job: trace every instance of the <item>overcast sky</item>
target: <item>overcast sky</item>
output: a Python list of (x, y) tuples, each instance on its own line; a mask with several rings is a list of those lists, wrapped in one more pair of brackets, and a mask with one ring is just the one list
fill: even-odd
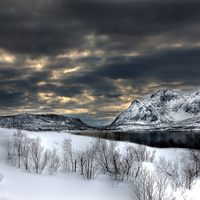
[(0, 0), (0, 115), (9, 115), (27, 112), (32, 113), (50, 113), (61, 114), (78, 117), (84, 122), (90, 124), (109, 124), (122, 111), (126, 109), (134, 99), (138, 100), (162, 88), (169, 88), (180, 91), (191, 91), (200, 88), (200, 1), (166, 0), (86, 0)]

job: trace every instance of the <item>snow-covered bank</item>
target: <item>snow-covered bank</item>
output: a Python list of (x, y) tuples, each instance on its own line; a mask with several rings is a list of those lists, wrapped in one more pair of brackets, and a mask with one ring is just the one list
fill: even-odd
[(61, 172), (54, 176), (49, 175), (44, 173), (39, 175), (38, 174), (28, 173), (14, 167), (6, 165), (1, 163), (0, 168), (3, 172), (4, 176), (4, 180), (1, 184), (0, 189), (0, 199), (5, 196), (5, 199), (13, 200), (15, 199), (24, 200), (28, 200), (32, 199), (37, 200), (54, 200), (75, 199), (79, 200), (80, 199), (86, 200), (91, 199), (101, 200), (108, 199), (117, 199), (115, 200), (127, 199), (127, 200), (131, 199), (131, 192), (129, 188), (124, 184), (120, 184), (117, 188), (113, 186), (112, 182), (109, 176), (103, 175), (99, 176), (98, 179), (90, 180), (91, 181), (86, 180), (78, 173), (67, 173)]
[[(67, 173), (61, 170), (54, 176), (50, 176), (45, 170), (42, 174), (29, 173), (16, 167), (13, 167), (5, 163), (6, 153), (3, 145), (7, 137), (9, 137), (16, 130), (8, 129), (4, 129), (0, 128), (0, 161), (1, 159), (0, 170), (4, 174), (4, 179), (0, 185), (0, 199), (5, 199), (12, 200), (16, 199), (23, 200), (27, 200), (31, 199), (36, 200), (40, 199), (43, 200), (47, 199), (50, 200), (74, 199), (101, 200), (112, 200), (122, 199), (129, 200), (133, 199), (131, 189), (124, 183), (119, 183), (115, 182), (107, 175), (101, 175), (94, 179), (88, 180), (81, 176), (79, 172), (71, 172)], [(72, 140), (73, 147), (78, 150), (86, 150), (87, 147), (91, 145), (92, 138), (90, 137), (73, 135), (68, 133), (60, 132), (61, 133), (53, 132), (34, 132), (22, 131), (32, 138), (41, 137), (42, 143), (46, 148), (52, 148), (54, 147), (58, 149), (59, 154), (62, 154), (62, 143), (64, 139), (70, 137)], [(179, 149), (159, 149), (147, 147), (147, 149), (156, 150), (156, 159), (160, 156), (164, 156), (168, 159), (174, 159), (181, 156), (181, 153), (185, 150)], [(188, 192), (188, 197), (198, 197), (199, 181), (198, 181), (194, 189)], [(127, 142), (119, 142), (119, 147), (123, 152), (123, 148)], [(178, 198), (183, 200), (183, 197)]]

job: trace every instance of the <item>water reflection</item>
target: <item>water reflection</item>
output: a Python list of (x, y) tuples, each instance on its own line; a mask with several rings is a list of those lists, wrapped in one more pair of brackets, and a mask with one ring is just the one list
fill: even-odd
[(189, 143), (188, 136), (189, 135), (193, 136), (192, 137), (196, 134), (200, 137), (200, 132), (173, 131), (167, 132), (162, 131), (162, 132), (157, 131), (143, 132), (118, 132), (106, 131), (102, 131), (100, 132), (72, 132), (72, 134), (81, 135), (87, 136), (104, 138), (106, 139), (120, 141), (126, 141), (134, 143), (143, 144), (150, 146), (159, 147), (178, 147), (187, 148)]

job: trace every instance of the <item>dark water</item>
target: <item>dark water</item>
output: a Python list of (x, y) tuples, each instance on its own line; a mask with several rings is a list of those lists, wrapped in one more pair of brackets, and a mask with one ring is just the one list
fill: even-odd
[(126, 141), (134, 143), (143, 144), (150, 146), (161, 147), (180, 147), (185, 148), (189, 147), (191, 141), (188, 136), (193, 137), (198, 136), (200, 141), (200, 132), (174, 131), (170, 131), (166, 132), (162, 131), (152, 131), (146, 132), (148, 131), (142, 132), (114, 132), (108, 131), (110, 132), (105, 132), (101, 131), (103, 132), (77, 132), (72, 134), (81, 135), (96, 137), (119, 141)]

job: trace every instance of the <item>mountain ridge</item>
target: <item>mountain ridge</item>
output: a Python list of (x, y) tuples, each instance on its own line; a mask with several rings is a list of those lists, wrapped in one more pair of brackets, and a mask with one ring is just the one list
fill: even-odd
[(0, 126), (6, 128), (13, 128), (26, 130), (33, 131), (55, 131), (70, 130), (68, 131), (77, 130), (87, 130), (92, 129), (94, 128), (82, 122), (79, 118), (75, 118), (67, 116), (52, 114), (38, 114), (22, 113), (22, 114), (7, 116), (0, 116)]
[[(128, 126), (133, 128), (138, 126), (145, 127), (143, 126), (149, 127), (154, 126), (152, 128), (153, 130), (156, 126), (156, 130), (167, 125), (169, 126), (169, 129), (171, 125), (180, 126), (182, 122), (188, 122), (184, 126), (187, 130), (187, 126), (190, 127), (190, 121), (194, 124), (194, 119), (200, 117), (200, 92), (199, 90), (192, 93), (183, 93), (178, 91), (174, 91), (170, 89), (163, 89), (158, 91), (148, 96), (143, 98), (139, 101), (135, 99), (128, 108), (118, 115), (115, 119), (107, 128), (116, 129), (123, 126)], [(194, 127), (197, 127), (197, 122)], [(200, 118), (196, 120), (199, 121)]]
[(75, 118), (67, 116), (52, 114), (34, 114), (24, 113), (16, 115), (8, 116), (0, 116), (0, 127), (22, 129), (32, 131), (64, 131), (62, 130), (70, 131), (101, 130), (122, 131), (131, 130), (200, 130), (200, 90), (190, 93), (185, 93), (168, 89), (163, 89), (155, 92), (150, 95), (143, 98), (139, 101), (137, 100), (133, 100), (128, 108), (119, 114), (111, 124), (107, 126), (102, 127), (98, 127), (90, 126), (82, 122), (79, 118)]

